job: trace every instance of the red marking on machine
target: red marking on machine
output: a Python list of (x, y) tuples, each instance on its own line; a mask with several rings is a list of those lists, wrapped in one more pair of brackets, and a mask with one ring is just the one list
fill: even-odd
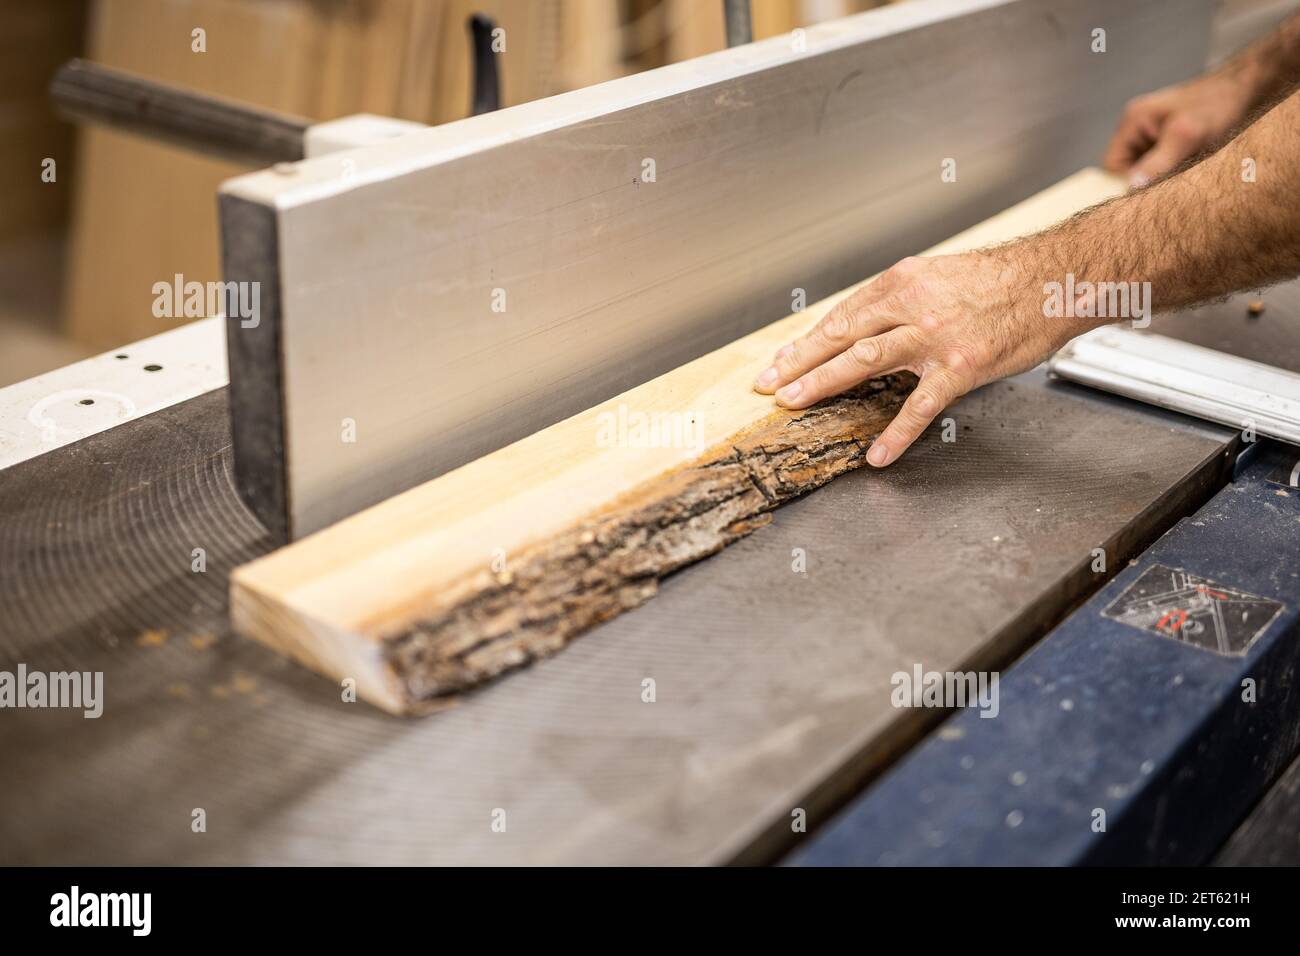
[(1157, 629), (1166, 630), (1173, 632), (1181, 630), (1187, 619), (1188, 615), (1188, 610), (1179, 608), (1166, 611), (1159, 620), (1156, 625)]
[(1182, 569), (1155, 564), (1147, 568), (1102, 611), (1102, 615), (1132, 627), (1226, 656), (1241, 656), (1285, 608), (1281, 602), (1196, 575)]

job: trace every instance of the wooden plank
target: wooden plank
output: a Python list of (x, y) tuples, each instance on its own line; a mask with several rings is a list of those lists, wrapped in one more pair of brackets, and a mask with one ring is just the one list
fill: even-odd
[[(236, 463), (241, 485), (277, 484), (287, 511), (258, 513), (268, 526), (298, 538), (669, 371), (784, 315), (797, 288), (812, 302), (1027, 197), (1099, 155), (1123, 102), (1141, 90), (1183, 77), (1201, 67), (1208, 38), (1209, 2), (1082, 0), (956, 0), (907, 3), (810, 27), (799, 46), (780, 36), (402, 137), (341, 157), (324, 156), (225, 183), (222, 209), (255, 204), (278, 243), (278, 259), (225, 271), (228, 281), (269, 281), (265, 265), (279, 271), (276, 308), (262, 303), (261, 328), (231, 327), (233, 395), (278, 377), (283, 386), (263, 414), (280, 418), (283, 454), (247, 438), (247, 417), (234, 418)], [(1100, 21), (1129, 39), (1101, 57), (1080, 40)], [(340, 422), (354, 420), (361, 438), (340, 454)], [(225, 255), (239, 264), (241, 241), (226, 236)], [(957, 161), (957, 180), (944, 183), (943, 158)]]
[[(392, 712), (411, 713), (435, 707), (441, 697), (557, 650), (572, 636), (653, 596), (658, 577), (723, 547), (757, 527), (769, 509), (861, 464), (865, 449), (905, 395), (905, 383), (896, 377), (875, 384), (869, 393), (833, 401), (804, 414), (775, 412), (770, 399), (750, 391), (752, 376), (773, 351), (811, 325), (851, 288), (647, 383), (240, 569), (232, 577), (232, 612), (235, 628), (338, 680), (352, 677), (363, 697)], [(972, 248), (1042, 228), (1121, 189), (1115, 179), (1095, 170), (1087, 170), (929, 251), (934, 254)], [(602, 431), (630, 419), (689, 426), (695, 439), (646, 448), (647, 442), (601, 440)]]

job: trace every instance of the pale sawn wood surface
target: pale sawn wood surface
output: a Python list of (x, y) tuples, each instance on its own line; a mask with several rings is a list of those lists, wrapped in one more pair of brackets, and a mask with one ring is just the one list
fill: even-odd
[[(236, 570), (231, 579), (231, 614), (236, 629), (337, 680), (353, 678), (362, 697), (387, 710), (400, 713), (406, 707), (382, 656), (382, 640), (491, 581), (493, 555), (512, 555), (567, 530), (633, 488), (702, 456), (698, 447), (642, 448), (600, 447), (596, 441), (601, 412), (688, 413), (699, 417), (706, 448), (726, 441), (773, 413), (772, 398), (752, 392), (751, 382), (776, 349), (809, 328), (852, 287), (590, 409), (379, 504)], [(975, 248), (1042, 229), (1123, 190), (1118, 180), (1096, 169), (1086, 169), (927, 251), (935, 255)]]

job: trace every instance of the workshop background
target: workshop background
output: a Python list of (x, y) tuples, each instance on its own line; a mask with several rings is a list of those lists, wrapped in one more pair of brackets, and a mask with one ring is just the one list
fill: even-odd
[[(893, 862), (1070, 863), (1294, 860), (1300, 702), (1293, 649), (1300, 598), (1294, 451), (1237, 431), (1032, 373), (973, 392), (947, 425), (960, 439), (924, 442), (894, 468), (848, 474), (783, 509), (778, 523), (674, 578), (648, 607), (602, 624), (601, 635), (423, 721), (394, 718), (451, 696), (421, 654), (455, 582), (472, 579), (480, 595), (518, 579), (498, 560), (573, 531), (630, 487), (679, 503), (659, 453), (622, 461), (569, 414), (607, 398), (623, 407), (718, 412), (729, 437), (768, 421), (794, 435), (805, 426), (752, 398), (750, 370), (804, 320), (794, 315), (738, 340), (807, 286), (829, 292), (943, 236), (974, 245), (1031, 231), (1124, 188), (1090, 165), (1126, 98), (1193, 72), (1221, 57), (1300, 8), (1300, 0), (916, 0), (817, 32), (836, 41), (809, 57), (788, 56), (789, 30), (862, 7), (847, 0), (754, 0), (755, 36), (774, 40), (640, 78), (629, 74), (723, 48), (722, 0), (98, 0), (0, 3), (0, 40), (13, 81), (0, 148), (10, 173), (0, 244), (0, 384), (54, 368), (57, 374), (15, 387), (0, 543), (1, 650), (14, 669), (81, 666), (114, 688), (107, 720), (31, 703), (6, 723), (0, 745), (17, 786), (0, 805), (0, 844), (13, 862)], [(417, 122), (449, 123), (470, 112), (469, 15), (482, 11), (509, 33), (500, 67), (506, 106), (620, 76), (580, 112), (553, 100), (331, 161), (328, 156), (240, 177), (215, 210), (217, 184), (246, 169), (54, 116), (48, 78), (69, 56), (317, 122), (362, 110)], [(1267, 310), (1236, 300), (1158, 319), (1147, 344), (1215, 346), (1220, 361), (1291, 355), (1298, 284), (1268, 289)], [(931, 663), (1006, 671), (999, 712), (900, 713), (884, 686)], [(218, 233), (235, 283), (269, 290), (266, 312), (188, 325), (153, 314), (159, 279), (219, 280)], [(502, 276), (538, 276), (549, 303), (522, 350), (506, 324), (481, 324), (491, 350), (461, 333), (470, 300)], [(1182, 641), (1133, 620), (1189, 594), (1215, 614), (1209, 591), (1246, 608)], [(955, 129), (973, 158), (961, 193), (909, 182), (911, 155), (944, 145)], [(680, 177), (655, 196), (620, 165), (663, 144)], [(304, 658), (342, 688), (270, 652), (342, 634), (351, 659)], [(369, 622), (384, 620), (405, 685), (352, 678), (377, 668)], [(545, 213), (526, 226), (498, 214), (498, 183), (520, 200), (545, 191)], [(566, 231), (575, 211), (603, 208), (612, 184), (635, 196), (587, 229)], [(1124, 43), (1099, 61), (1077, 41), (1101, 18)], [(528, 659), (489, 634), (491, 652), (454, 677)], [(841, 463), (828, 454), (778, 488), (788, 498)], [(507, 840), (471, 824), (508, 803), (517, 825)], [(746, 467), (731, 473), (763, 515), (774, 499)], [(898, 406), (897, 382), (862, 401), (872, 416)], [(118, 368), (136, 376), (129, 392), (87, 387)], [(848, 435), (861, 451), (884, 422), (863, 418)], [(371, 503), (376, 507), (311, 538), (303, 535)], [(542, 433), (522, 454), (501, 443)]]
[[(505, 28), (510, 42), (501, 60), (502, 102), (508, 106), (725, 48), (721, 0), (41, 0), (0, 0), (0, 60), (6, 82), (0, 95), (0, 170), (8, 187), (0, 212), (0, 387), (167, 329), (178, 320), (152, 316), (153, 282), (180, 273), (202, 282), (219, 279), (215, 193), (218, 183), (245, 168), (102, 128), (78, 127), (56, 116), (46, 93), (57, 65), (76, 56), (175, 84), (322, 121), (362, 111), (439, 124), (469, 115), (470, 54), (465, 22), (471, 12), (484, 11)], [(754, 38), (766, 37), (898, 0), (752, 0)], [(1218, 55), (1300, 5), (1295, 0), (1221, 0), (1215, 38)], [(192, 55), (188, 38), (197, 25), (206, 31), (206, 53)], [(40, 183), (41, 163), (48, 157), (57, 162), (55, 183)]]
[[(439, 125), (470, 114), (470, 52), (466, 21), (473, 12), (484, 12), (506, 30), (508, 48), (500, 57), (502, 106), (513, 105), (723, 49), (726, 45), (721, 0), (41, 0), (0, 0), (0, 57), (5, 78), (0, 124), (0, 169), (9, 188), (0, 213), (0, 387), (173, 327), (178, 320), (152, 315), (153, 283), (179, 273), (201, 282), (219, 279), (215, 192), (220, 182), (249, 168), (101, 128), (78, 128), (56, 116), (47, 96), (48, 81), (60, 63), (77, 56), (143, 76), (320, 121), (363, 111)], [(892, 0), (753, 0), (752, 15), (756, 40), (881, 5)], [(196, 26), (205, 30), (205, 53), (193, 54), (189, 37)], [(41, 183), (41, 163), (56, 159), (56, 182)]]

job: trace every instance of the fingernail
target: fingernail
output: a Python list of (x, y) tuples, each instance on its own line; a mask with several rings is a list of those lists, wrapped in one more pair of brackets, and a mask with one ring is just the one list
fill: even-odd
[(876, 467), (881, 467), (888, 463), (889, 457), (889, 452), (887, 447), (878, 441), (870, 447), (867, 456), (867, 461), (872, 465)]
[(1140, 172), (1133, 173), (1129, 180), (1129, 187), (1132, 189), (1140, 189), (1145, 187), (1151, 182), (1150, 177), (1145, 174)]
[(802, 384), (797, 380), (784, 387), (777, 392), (776, 396), (780, 401), (787, 402), (793, 401), (797, 399), (803, 390)]
[(793, 344), (787, 344), (778, 349), (774, 356), (774, 361), (779, 360), (793, 351)]
[(766, 388), (774, 384), (778, 377), (778, 371), (774, 365), (766, 369), (759, 375), (755, 381), (756, 385), (761, 388)]

